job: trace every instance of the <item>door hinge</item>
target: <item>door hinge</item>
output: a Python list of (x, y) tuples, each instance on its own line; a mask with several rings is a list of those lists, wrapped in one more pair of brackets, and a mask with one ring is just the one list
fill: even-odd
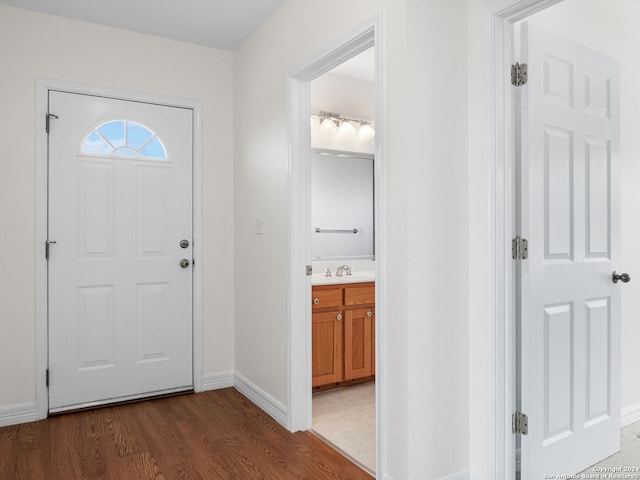
[(515, 412), (512, 416), (512, 430), (514, 434), (528, 435), (528, 419), (527, 415), (526, 415), (521, 412)]
[(526, 260), (528, 257), (528, 240), (517, 236), (512, 240), (512, 259), (517, 260)]
[(46, 372), (46, 376), (45, 378), (47, 388), (49, 385), (49, 369), (47, 369)]
[(307, 276), (311, 276), (313, 271), (312, 266), (313, 265), (306, 265), (306, 274)]
[(45, 259), (47, 260), (49, 259), (50, 251), (50, 246), (51, 244), (55, 244), (58, 242), (54, 241), (50, 241), (49, 240), (45, 241)]
[(51, 117), (58, 119), (59, 118), (58, 116), (54, 114), (46, 113), (45, 116), (45, 127), (46, 133), (49, 133), (50, 131), (50, 121)]
[(517, 87), (527, 84), (527, 74), (528, 76), (527, 68), (528, 70), (527, 64), (520, 64), (516, 62), (511, 68), (511, 84)]

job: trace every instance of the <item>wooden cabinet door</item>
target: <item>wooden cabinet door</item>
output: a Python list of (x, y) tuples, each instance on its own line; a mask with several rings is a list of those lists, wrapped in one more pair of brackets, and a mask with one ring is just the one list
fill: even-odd
[(343, 324), (344, 313), (341, 311), (329, 311), (331, 312), (313, 313), (312, 318), (312, 387), (343, 381)]
[(373, 307), (351, 310), (345, 311), (345, 318), (344, 331), (345, 339), (344, 343), (345, 347), (344, 357), (345, 367), (345, 380), (349, 380), (357, 378), (366, 377), (372, 375), (372, 342), (373, 316)]

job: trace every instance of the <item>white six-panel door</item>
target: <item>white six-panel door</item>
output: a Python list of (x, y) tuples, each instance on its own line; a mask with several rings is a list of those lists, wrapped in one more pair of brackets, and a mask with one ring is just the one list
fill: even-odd
[(49, 295), (49, 410), (53, 412), (160, 393), (192, 389), (192, 110), (78, 94), (49, 91), (49, 112), (58, 118), (51, 117), (49, 140), (49, 242), (48, 281)]
[(619, 450), (620, 408), (620, 290), (624, 285), (612, 283), (612, 272), (621, 267), (617, 263), (619, 256), (619, 133), (618, 66), (614, 60), (568, 40), (525, 24), (522, 31), (522, 60), (528, 64), (528, 83), (521, 88), (522, 125), (521, 202), (522, 235), (529, 240), (529, 258), (521, 266), (521, 349), (522, 410), (528, 417), (528, 435), (522, 437), (522, 480), (542, 480), (546, 475), (575, 474)]

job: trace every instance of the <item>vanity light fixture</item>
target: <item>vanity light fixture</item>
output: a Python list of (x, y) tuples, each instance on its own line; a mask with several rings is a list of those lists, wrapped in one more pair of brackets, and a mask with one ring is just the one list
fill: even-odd
[(324, 128), (330, 130), (336, 129), (341, 135), (346, 137), (353, 136), (357, 133), (359, 140), (364, 141), (371, 140), (375, 135), (375, 131), (369, 122), (362, 120), (347, 118), (343, 117), (338, 113), (320, 112), (311, 114), (311, 126), (314, 127), (320, 125)]

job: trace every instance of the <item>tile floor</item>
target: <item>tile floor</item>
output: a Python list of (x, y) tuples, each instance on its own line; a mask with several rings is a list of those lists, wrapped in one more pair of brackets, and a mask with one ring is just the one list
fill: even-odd
[(368, 383), (330, 390), (313, 394), (313, 430), (322, 438), (330, 443), (368, 471), (374, 474), (376, 465), (375, 422), (375, 382)]

